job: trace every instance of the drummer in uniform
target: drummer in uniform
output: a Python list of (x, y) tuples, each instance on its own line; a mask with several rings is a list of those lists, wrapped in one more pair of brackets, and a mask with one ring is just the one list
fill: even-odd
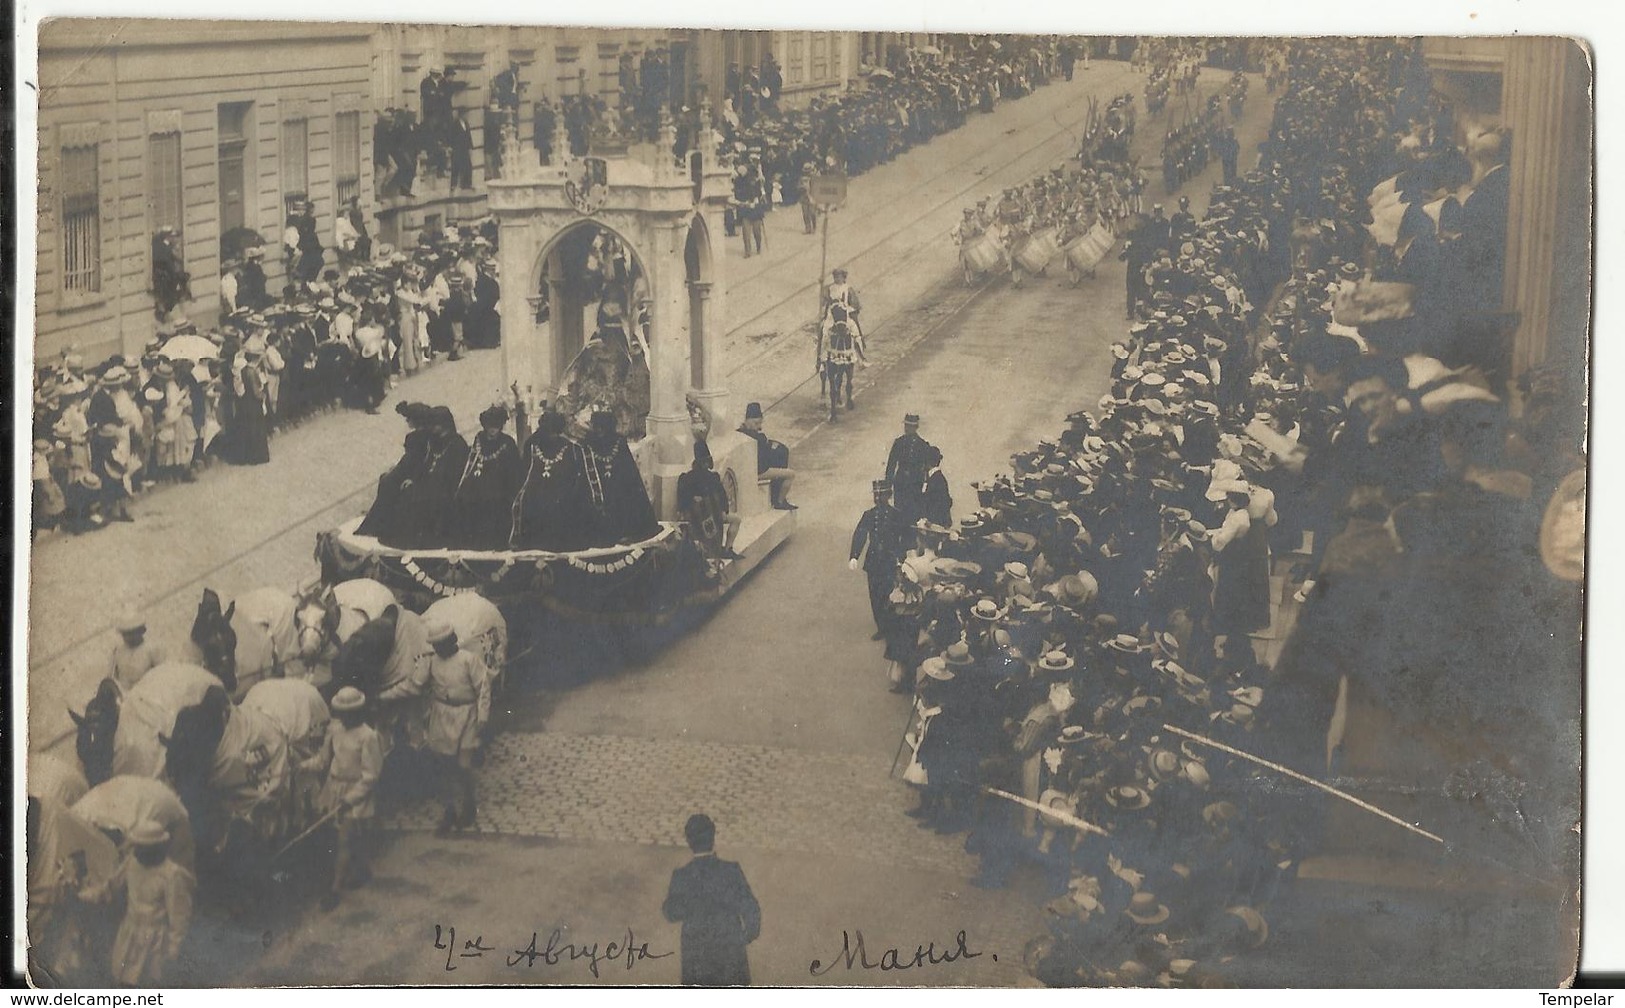
[(428, 707), (425, 745), (440, 764), (439, 785), (444, 811), (435, 835), (443, 837), (474, 825), (476, 812), (473, 766), (482, 733), (489, 718), (491, 697), (491, 673), (477, 653), (461, 648), (452, 626), (438, 619), (428, 626), (427, 637), (434, 651), (428, 662)]

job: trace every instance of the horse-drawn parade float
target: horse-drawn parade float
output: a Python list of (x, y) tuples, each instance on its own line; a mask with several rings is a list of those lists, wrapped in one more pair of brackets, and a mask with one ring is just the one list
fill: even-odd
[[(199, 900), (254, 934), (276, 912), (296, 912), (316, 890), (333, 850), (333, 810), (320, 800), (321, 774), (307, 767), (324, 742), (332, 697), (345, 685), (360, 688), (386, 753), (377, 792), (383, 816), (424, 798), (422, 736), (431, 625), (447, 627), (489, 670), (494, 709), (565, 667), (641, 661), (712, 609), (793, 532), (794, 510), (774, 507), (768, 483), (758, 480), (758, 453), (784, 450), (741, 430), (718, 357), (726, 287), (722, 251), (713, 244), (732, 190), (711, 137), (679, 163), (669, 120), (655, 144), (593, 143), (593, 154), (491, 180), (489, 201), (499, 227), (506, 403), (481, 415), (486, 431), (503, 429), (519, 447), (518, 483), (492, 502), (486, 535), (447, 541), (448, 521), (423, 520), (436, 445), (417, 436), (432, 427), (434, 409), (399, 408), (411, 428), (402, 460), (383, 474), (370, 511), (316, 536), (314, 576), (294, 590), (265, 588), (227, 600), (205, 588), (190, 632), (190, 654), (151, 669), (127, 690), (109, 677), (73, 716), (75, 760), (42, 753), (30, 761), (30, 810), (39, 849), (30, 852), (32, 955), (41, 982), (86, 975), (104, 957), (92, 952), (94, 923), (72, 900), (49, 897), (110, 879), (125, 840), (138, 824), (154, 820), (170, 833), (175, 860), (197, 875)], [(679, 501), (679, 479), (708, 457), (727, 499)], [(459, 466), (463, 478), (485, 463), (477, 440)], [(561, 124), (554, 150), (570, 149)], [(526, 163), (514, 148), (504, 163)]]

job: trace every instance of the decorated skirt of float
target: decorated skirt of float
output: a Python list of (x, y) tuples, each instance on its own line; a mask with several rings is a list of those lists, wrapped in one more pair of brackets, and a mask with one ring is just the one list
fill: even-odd
[(644, 625), (665, 623), (684, 607), (716, 601), (721, 589), (712, 567), (676, 524), (662, 523), (659, 533), (641, 542), (566, 552), (539, 550), (488, 551), (445, 548), (395, 549), (356, 531), (360, 517), (318, 535), (315, 554), (328, 584), (366, 577), (386, 585), (409, 604), (475, 592), (498, 604), (534, 604), (570, 619)]

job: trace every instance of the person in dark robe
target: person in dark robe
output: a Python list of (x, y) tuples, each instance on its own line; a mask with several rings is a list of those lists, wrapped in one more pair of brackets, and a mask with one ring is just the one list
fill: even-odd
[(587, 511), (589, 526), (589, 545), (598, 547), (637, 542), (653, 537), (659, 527), (653, 508), (626, 439), (617, 428), (614, 414), (600, 411), (592, 414), (590, 428), (581, 445), (584, 477), (590, 505)]
[(298, 204), (297, 213), (289, 218), (289, 224), (297, 230), (298, 238), (295, 274), (300, 281), (310, 282), (316, 280), (321, 273), (324, 251), (319, 235), (312, 205), (308, 200)]
[(510, 542), (511, 548), (562, 551), (578, 549), (585, 545), (587, 492), (584, 487), (581, 448), (566, 437), (567, 419), (559, 412), (547, 411), (539, 417), (536, 431), (528, 439), (522, 451), (523, 475), (520, 489), (513, 503)]
[(499, 346), (501, 341), (499, 305), (500, 299), (500, 285), (494, 273), (493, 265), (482, 262), (478, 268), (473, 290), (472, 304), (468, 320), (465, 324), (465, 335), (470, 348), (487, 349)]
[(247, 249), (238, 282), (237, 304), (239, 308), (245, 307), (258, 312), (270, 304), (272, 300), (268, 293), (267, 280), (263, 268), (263, 249), (257, 246)]
[(705, 987), (749, 985), (750, 981), (747, 946), (759, 936), (761, 920), (760, 908), (738, 863), (720, 860), (714, 852), (715, 826), (709, 817), (696, 813), (685, 824), (685, 835), (694, 859), (674, 871), (662, 911), (667, 920), (681, 924), (681, 983)]
[(358, 534), (374, 536), (382, 540), (394, 539), (402, 518), (401, 504), (405, 486), (421, 475), (432, 435), (428, 429), (430, 408), (426, 404), (415, 402), (403, 402), (396, 405), (396, 411), (408, 424), (401, 457), (394, 466), (380, 477), (375, 501), (357, 529)]
[(947, 480), (940, 467), (942, 459), (941, 450), (929, 444), (924, 452), (927, 468), (922, 480), (922, 487), (918, 497), (920, 508), (920, 516), (934, 524), (946, 527), (952, 524), (951, 514), (952, 500)]
[(185, 269), (182, 255), (177, 246), (177, 234), (173, 227), (163, 227), (152, 239), (152, 288), (155, 304), (155, 315), (162, 322), (181, 303), (191, 300), (190, 275)]
[(263, 369), (264, 339), (254, 335), (245, 342), (241, 356), (237, 357), (227, 381), (227, 393), (233, 401), (229, 427), (222, 433), (223, 451), (226, 462), (237, 465), (260, 465), (270, 462), (269, 447), (268, 396)]
[(679, 476), (677, 489), (678, 507), (683, 520), (688, 523), (691, 537), (700, 544), (708, 556), (726, 559), (737, 559), (741, 556), (732, 549), (742, 521), (738, 513), (730, 508), (728, 497), (720, 476), (714, 470), (713, 457), (705, 440), (695, 440), (693, 467)]
[(466, 441), (456, 432), (455, 421), (448, 407), (431, 407), (428, 417), (429, 443), (420, 475), (405, 482), (402, 487), (401, 510), (394, 541), (384, 540), (387, 545), (410, 548), (443, 545), (447, 521), (451, 514), (452, 502), (466, 465), (469, 449)]
[(446, 545), (486, 550), (506, 549), (512, 530), (512, 509), (521, 476), (521, 459), (517, 443), (504, 429), (509, 411), (497, 404), (480, 413), (481, 431), (475, 436), (447, 518)]

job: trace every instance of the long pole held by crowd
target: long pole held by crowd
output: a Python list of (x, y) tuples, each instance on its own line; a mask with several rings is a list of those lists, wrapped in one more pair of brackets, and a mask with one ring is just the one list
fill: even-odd
[(818, 295), (817, 317), (820, 325), (820, 339), (822, 335), (822, 325), (828, 281), (828, 268), (827, 264), (828, 250), (829, 220), (833, 207), (827, 204), (820, 204), (821, 230), (821, 253), (819, 279), (817, 287)]
[(1378, 807), (1320, 781), (1284, 766), (1214, 740), (1185, 730), (1170, 724), (1163, 724), (1164, 729), (1189, 740), (1246, 760), (1309, 785), (1384, 819), (1420, 836), (1441, 844), (1447, 843), (1443, 838), (1406, 821)]

